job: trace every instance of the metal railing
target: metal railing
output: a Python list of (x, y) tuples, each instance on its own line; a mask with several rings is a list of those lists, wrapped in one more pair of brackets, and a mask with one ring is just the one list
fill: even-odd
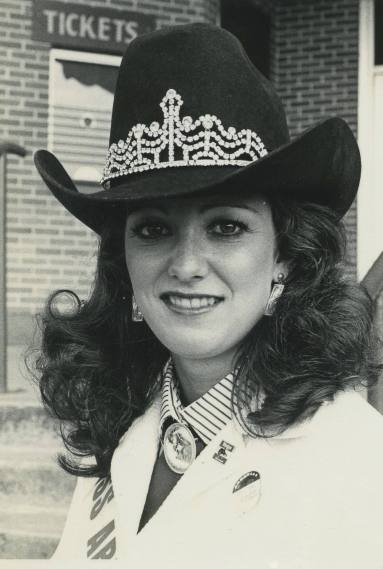
[[(375, 305), (375, 328), (378, 338), (382, 339), (383, 335), (381, 330), (379, 330), (379, 323), (382, 319), (381, 312), (383, 305), (381, 302), (381, 296), (383, 292), (383, 252), (382, 252), (370, 269), (364, 278), (361, 283), (367, 290)], [(382, 382), (383, 378), (382, 378), (368, 390), (368, 400), (372, 405), (383, 413), (383, 387)]]
[(367, 290), (370, 296), (375, 303), (383, 291), (383, 252), (382, 252), (363, 279), (361, 283)]
[(10, 142), (2, 141), (0, 144), (0, 392), (7, 392), (7, 349), (6, 294), (6, 188), (7, 180), (6, 176), (7, 164), (7, 154), (14, 154), (23, 157), (27, 154), (25, 148)]

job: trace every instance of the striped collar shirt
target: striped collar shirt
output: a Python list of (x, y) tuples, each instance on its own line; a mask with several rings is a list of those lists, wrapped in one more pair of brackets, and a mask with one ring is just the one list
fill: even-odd
[(202, 396), (184, 408), (181, 402), (179, 388), (173, 362), (170, 360), (166, 366), (164, 372), (164, 377), (162, 389), (162, 397), (160, 427), (160, 432), (162, 436), (169, 421), (174, 420), (190, 426), (205, 444), (209, 443), (232, 418), (231, 405), (231, 396), (233, 388), (234, 375), (230, 373), (210, 389)]

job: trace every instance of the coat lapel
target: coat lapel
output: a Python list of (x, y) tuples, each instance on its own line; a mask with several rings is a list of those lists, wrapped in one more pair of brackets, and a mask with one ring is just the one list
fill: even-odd
[(122, 439), (114, 454), (111, 469), (113, 486), (116, 499), (116, 530), (118, 542), (119, 558), (123, 557), (125, 546), (128, 552), (136, 539), (140, 540), (155, 532), (179, 515), (180, 509), (187, 510), (188, 505), (195, 505), (211, 489), (216, 490), (222, 482), (228, 481), (229, 485), (222, 496), (222, 503), (227, 504), (231, 499), (233, 480), (237, 480), (244, 474), (254, 468), (253, 461), (249, 460), (249, 453), (245, 453), (247, 445), (255, 442), (243, 430), (235, 420), (231, 420), (205, 448), (178, 482), (155, 514), (138, 534), (137, 533), (149, 486), (153, 469), (157, 456), (159, 440), (160, 398), (157, 398), (144, 415), (136, 420)]
[(216, 488), (222, 483), (231, 477), (242, 468), (243, 456), (247, 437), (234, 421), (230, 421), (226, 426), (205, 448), (175, 486), (156, 513), (140, 532), (139, 538), (148, 536), (151, 532), (164, 527), (169, 521), (179, 516), (181, 510), (185, 516), (189, 504), (195, 506), (202, 496), (212, 488)]
[(178, 482), (154, 516), (137, 535), (140, 520), (144, 506), (158, 449), (159, 439), (158, 429), (160, 414), (160, 402), (158, 398), (144, 415), (135, 421), (121, 441), (113, 456), (111, 472), (116, 504), (116, 530), (118, 545), (118, 557), (122, 558), (133, 547), (133, 542), (160, 526), (179, 512), (181, 508), (187, 507), (187, 502), (192, 503), (211, 488), (215, 487), (232, 475), (234, 471), (240, 470), (241, 460), (247, 437), (243, 434), (243, 430), (233, 421), (229, 422), (201, 453), (193, 464)]
[[(381, 428), (360, 406), (364, 405), (355, 394), (340, 394), (334, 402), (322, 407), (313, 418), (271, 440), (245, 436), (231, 421), (204, 450), (174, 488), (161, 507), (137, 536), (137, 529), (144, 504), (157, 451), (159, 408), (154, 406), (134, 424), (116, 452), (112, 467), (112, 476), (118, 504), (116, 531), (120, 532), (117, 549), (120, 559), (128, 559), (131, 567), (167, 566), (251, 567), (294, 566), (299, 557), (302, 567), (326, 568), (331, 566), (346, 567), (378, 567), (378, 563), (364, 563), (357, 555), (361, 537), (370, 539), (363, 527), (363, 520), (370, 518), (382, 465), (368, 457), (369, 475), (376, 470), (369, 494), (364, 469), (353, 456), (353, 445), (364, 456), (364, 440), (369, 440), (374, 429)], [(223, 440), (235, 447), (226, 453), (226, 462), (219, 462), (214, 458)], [(371, 552), (382, 560), (378, 530), (371, 533)], [(254, 476), (259, 472), (260, 482), (249, 483), (249, 474)], [(348, 538), (351, 545), (351, 555), (344, 549)], [(336, 450), (330, 450), (335, 436)], [(356, 416), (358, 423), (354, 430), (353, 423)], [(369, 549), (362, 547), (364, 557)], [(359, 432), (365, 421), (367, 428)], [(346, 444), (346, 454), (341, 450)]]
[(160, 414), (160, 402), (158, 398), (145, 413), (135, 421), (121, 440), (119, 445), (114, 454), (111, 469), (112, 481), (114, 490), (116, 507), (116, 528), (118, 548), (118, 558), (124, 558), (131, 547), (137, 533), (149, 486), (153, 468), (157, 455), (159, 438), (158, 429)]

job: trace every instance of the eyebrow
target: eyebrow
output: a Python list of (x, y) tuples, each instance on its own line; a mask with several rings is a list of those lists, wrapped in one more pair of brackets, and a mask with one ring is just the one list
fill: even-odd
[(259, 210), (256, 208), (252, 206), (245, 204), (238, 204), (230, 202), (226, 203), (214, 204), (207, 204), (201, 207), (200, 210), (202, 213), (208, 210), (216, 208), (225, 207), (229, 207), (243, 209), (249, 210), (257, 214), (259, 214)]
[[(199, 210), (202, 214), (203, 213), (209, 210), (214, 209), (228, 207), (250, 210), (254, 213), (259, 214), (259, 209), (249, 205), (245, 204), (240, 204), (229, 202), (223, 202), (221, 203), (216, 203), (206, 204), (200, 207)], [(169, 209), (162, 205), (158, 204), (147, 204), (135, 207), (128, 211), (128, 216), (143, 209), (148, 209), (157, 210), (166, 215), (169, 214)]]

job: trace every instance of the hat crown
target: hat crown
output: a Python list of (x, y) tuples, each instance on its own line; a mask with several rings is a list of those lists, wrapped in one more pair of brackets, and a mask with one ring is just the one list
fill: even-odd
[(250, 62), (238, 40), (227, 31), (205, 24), (193, 24), (160, 31), (140, 37), (130, 44), (122, 60), (115, 93), (109, 149), (104, 173), (105, 189), (89, 194), (80, 193), (59, 160), (46, 150), (38, 150), (34, 157), (36, 166), (47, 185), (63, 205), (80, 220), (99, 233), (120, 208), (115, 205), (160, 198), (198, 194), (202, 192), (230, 192), (240, 187), (272, 196), (276, 194), (296, 199), (326, 205), (342, 216), (351, 205), (358, 187), (361, 165), (358, 147), (352, 131), (342, 119), (334, 117), (322, 121), (290, 142), (283, 107), (272, 85)]
[(183, 101), (182, 116), (189, 116), (194, 119), (206, 114), (212, 114), (219, 118), (225, 128), (248, 129), (257, 132), (268, 150), (272, 150), (287, 142), (289, 138), (284, 109), (272, 85), (251, 63), (239, 41), (226, 30), (207, 24), (192, 24), (154, 32), (140, 37), (133, 41), (127, 49), (121, 63), (115, 94), (110, 137), (110, 145), (124, 139), (132, 127), (139, 123), (149, 125), (153, 122), (161, 123), (163, 119), (160, 104), (170, 88), (181, 95)]

